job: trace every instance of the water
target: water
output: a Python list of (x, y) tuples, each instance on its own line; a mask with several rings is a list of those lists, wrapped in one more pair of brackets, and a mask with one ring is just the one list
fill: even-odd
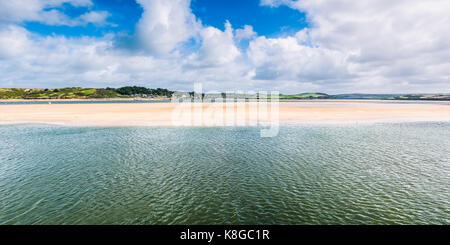
[[(438, 105), (450, 105), (450, 101), (418, 101), (410, 100), (406, 101), (388, 100), (376, 100), (378, 101), (358, 100), (355, 99), (351, 100), (335, 100), (331, 99), (327, 100), (297, 100), (283, 99), (279, 102), (301, 103), (303, 107), (313, 106), (317, 106), (321, 104), (335, 103), (338, 102), (340, 107), (345, 106), (375, 106), (395, 104), (398, 105), (412, 105), (410, 104), (418, 105), (431, 105), (429, 104)], [(124, 104), (147, 103), (164, 103), (171, 102), (171, 99), (161, 100), (103, 100), (99, 99), (99, 100), (35, 100), (0, 100), (0, 106), (5, 105), (25, 105), (54, 104)], [(342, 104), (342, 102), (352, 102), (350, 103)], [(311, 102), (317, 105), (310, 105)], [(214, 103), (214, 100), (209, 101)], [(195, 103), (197, 101), (191, 100)], [(245, 100), (248, 102), (248, 99)]]
[(309, 125), (283, 126), (276, 138), (259, 138), (259, 128), (186, 128), (136, 127), (84, 128), (30, 125), (0, 126), (0, 224), (450, 224), (450, 123), (395, 123), (389, 124), (355, 125)]

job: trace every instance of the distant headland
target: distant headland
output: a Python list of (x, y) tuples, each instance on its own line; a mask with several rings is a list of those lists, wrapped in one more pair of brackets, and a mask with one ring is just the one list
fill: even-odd
[[(170, 99), (175, 92), (167, 89), (157, 88), (156, 89), (136, 86), (127, 86), (118, 88), (84, 88), (78, 87), (56, 88), (0, 88), (0, 99), (5, 100), (79, 100), (112, 99)], [(450, 94), (443, 93), (429, 94), (424, 93), (422, 94), (363, 94), (359, 93), (330, 95), (325, 93), (301, 93), (292, 95), (280, 94), (279, 98), (282, 100), (300, 100), (323, 99), (343, 99), (347, 100), (354, 99), (381, 100), (422, 100), (445, 101), (450, 101)], [(225, 92), (221, 95), (225, 98)], [(188, 93), (193, 96), (194, 92)]]

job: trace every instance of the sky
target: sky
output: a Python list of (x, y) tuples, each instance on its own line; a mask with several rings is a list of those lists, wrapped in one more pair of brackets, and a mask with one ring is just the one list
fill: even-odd
[(450, 14), (450, 0), (368, 0), (362, 1), (340, 0), (18, 0), (13, 1), (0, 1), (0, 87), (43, 88), (70, 87), (116, 87), (134, 85), (192, 91), (195, 83), (202, 83), (204, 91), (279, 91), (286, 94), (307, 92), (346, 93), (450, 93)]

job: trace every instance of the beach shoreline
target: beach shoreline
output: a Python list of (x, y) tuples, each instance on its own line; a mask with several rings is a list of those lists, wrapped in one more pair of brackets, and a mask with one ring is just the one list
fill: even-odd
[(14, 102), (82, 102), (84, 101), (89, 102), (93, 102), (100, 101), (98, 102), (107, 101), (144, 101), (142, 102), (149, 101), (170, 101), (170, 99), (152, 98), (99, 98), (97, 99), (0, 99), (0, 103), (3, 102), (3, 103)]
[[(177, 117), (174, 113), (179, 103), (160, 102), (162, 103), (109, 103), (87, 104), (22, 104), (0, 105), (0, 124), (49, 124), (83, 126), (168, 126), (172, 125), (187, 126), (222, 126), (222, 124), (211, 124), (210, 121), (219, 117), (225, 122), (223, 126), (229, 126), (236, 122), (237, 114), (237, 106), (231, 112), (224, 109), (220, 113), (208, 114), (209, 110), (218, 104), (214, 103), (201, 103), (201, 113), (191, 108), (191, 117), (187, 119)], [(310, 101), (294, 102), (279, 102), (279, 110), (272, 110), (269, 104), (266, 115), (250, 115), (250, 103), (234, 103), (245, 107), (245, 116), (238, 126), (254, 125), (258, 122), (266, 123), (275, 121), (281, 124), (316, 123), (357, 123), (411, 121), (450, 121), (450, 105), (446, 104), (426, 102), (422, 103), (394, 103), (382, 101), (323, 101), (319, 103)], [(195, 118), (200, 118), (200, 123), (192, 123)]]
[[(313, 102), (365, 102), (372, 103), (370, 102), (385, 103), (440, 103), (449, 103), (450, 105), (450, 100), (416, 100), (410, 99), (406, 100), (384, 99), (279, 99), (280, 102), (291, 102), (306, 103)], [(83, 101), (89, 102), (118, 101), (143, 101), (141, 102), (150, 101), (156, 101), (167, 102), (171, 101), (171, 98), (161, 99), (163, 98), (145, 98), (137, 97), (135, 98), (106, 98), (84, 99), (0, 99), (0, 102), (6, 103), (11, 102), (85, 102)]]

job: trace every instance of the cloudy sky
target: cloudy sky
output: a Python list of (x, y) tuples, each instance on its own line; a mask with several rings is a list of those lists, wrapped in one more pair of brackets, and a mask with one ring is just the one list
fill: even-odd
[(161, 87), (176, 90), (193, 90), (193, 82), (201, 82), (205, 90), (277, 90), (283, 93), (313, 92), (342, 93), (354, 92), (377, 93), (450, 92), (450, 1), (446, 0), (257, 0), (20, 0), (0, 0), (0, 87), (38, 87), (42, 88), (79, 86), (84, 87), (117, 87), (127, 85), (141, 85), (149, 87)]

